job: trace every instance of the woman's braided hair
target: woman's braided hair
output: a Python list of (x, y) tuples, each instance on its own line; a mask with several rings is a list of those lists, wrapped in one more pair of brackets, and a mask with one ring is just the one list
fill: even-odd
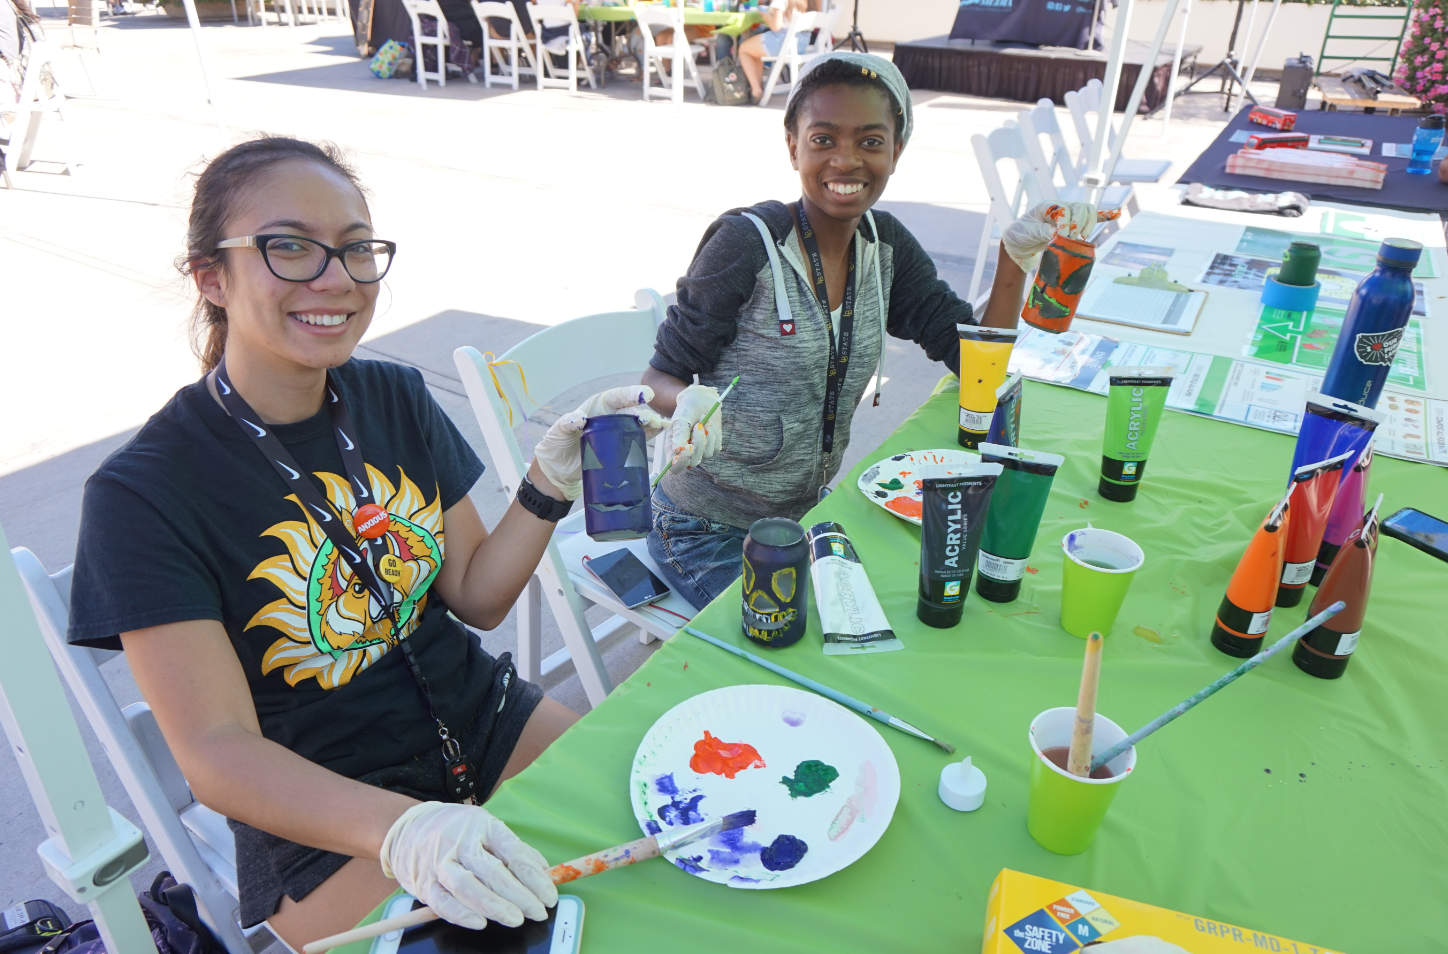
[(791, 98), (784, 115), (784, 126), (789, 133), (797, 133), (798, 117), (806, 101), (818, 90), (826, 87), (840, 85), (876, 89), (884, 94), (894, 116), (895, 137), (897, 141), (903, 137), (905, 121), (903, 108), (885, 83), (881, 81), (874, 71), (842, 60), (827, 59), (805, 72), (799, 81), (799, 89)]

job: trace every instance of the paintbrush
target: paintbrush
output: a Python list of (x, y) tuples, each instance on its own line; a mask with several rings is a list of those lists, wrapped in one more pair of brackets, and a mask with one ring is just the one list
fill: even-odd
[(1088, 636), (1075, 718), (1066, 768), (1071, 774), (1082, 777), (1089, 777), (1101, 653), (1103, 640), (1100, 632), (1092, 632)]
[[(548, 873), (555, 886), (620, 867), (657, 857), (663, 852), (684, 846), (715, 835), (754, 824), (757, 812), (750, 808), (711, 821), (687, 827), (675, 828), (579, 858), (552, 868)], [(373, 938), (395, 931), (404, 930), (437, 919), (438, 915), (428, 906), (401, 915), (308, 943), (303, 948), (304, 954), (317, 954), (342, 945)]]
[[(728, 396), (740, 379), (740, 376), (736, 375), (717, 401), (712, 405), (698, 426), (705, 426), (719, 408), (723, 400)], [(657, 485), (664, 475), (668, 473), (680, 452), (676, 450), (674, 459), (670, 460), (660, 472), (651, 485), (651, 490)]]
[(1172, 708), (1093, 759), (1090, 768), (1094, 771), (1128, 750), (1145, 738), (1199, 704), (1252, 669), (1261, 664), (1347, 607), (1345, 602), (1337, 601), (1284, 636), (1270, 647), (1250, 658), (1197, 693)]
[(953, 753), (956, 747), (929, 735), (912, 725), (879, 709), (744, 650), (729, 644), (689, 626), (682, 627), (692, 635), (772, 671), (794, 682), (877, 721), (935, 744), (948, 753)]

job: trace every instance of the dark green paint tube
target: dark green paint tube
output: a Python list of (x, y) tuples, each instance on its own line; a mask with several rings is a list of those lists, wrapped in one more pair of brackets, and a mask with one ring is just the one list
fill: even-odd
[(999, 464), (1003, 469), (991, 498), (979, 550), (976, 590), (983, 599), (1000, 603), (1011, 602), (1017, 598), (1055, 474), (1065, 459), (1059, 455), (982, 442), (979, 448), (982, 463)]
[(1112, 368), (1109, 373), (1110, 382), (1101, 475), (1097, 492), (1108, 500), (1127, 502), (1135, 498), (1174, 376), (1173, 369), (1163, 366)]

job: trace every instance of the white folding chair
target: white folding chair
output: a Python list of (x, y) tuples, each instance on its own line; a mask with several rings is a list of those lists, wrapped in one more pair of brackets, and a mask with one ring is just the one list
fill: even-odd
[(196, 801), (158, 727), (150, 706), (139, 702), (120, 709), (98, 665), (120, 653), (69, 645), (66, 636), (72, 566), (49, 576), (37, 558), (27, 549), (17, 548), (11, 551), (52, 658), (102, 745), (152, 841), (174, 878), (193, 887), (202, 919), (230, 954), (255, 954), (271, 944), (274, 936), (260, 925), (246, 932), (240, 927), (238, 893), (233, 836), (224, 817)]
[[(705, 89), (695, 57), (706, 49), (702, 44), (689, 44), (685, 32), (683, 9), (676, 6), (636, 5), (633, 10), (643, 44), (644, 55), (642, 59), (642, 94), (645, 101), (661, 96), (682, 102), (683, 83), (692, 82), (701, 100), (705, 97)], [(656, 32), (665, 29), (672, 30), (672, 42), (666, 45), (656, 43)], [(659, 86), (652, 83), (652, 76), (658, 76)], [(682, 80), (676, 89), (675, 78)]]
[[(835, 9), (825, 12), (808, 11), (794, 14), (791, 19), (778, 56), (764, 58), (765, 63), (774, 62), (762, 94), (760, 105), (766, 106), (775, 91), (786, 92), (798, 81), (803, 71), (811, 61), (833, 49), (832, 29), (840, 11)], [(803, 52), (799, 51), (798, 36), (814, 37), (807, 43)], [(781, 77), (785, 70), (789, 71), (789, 80), (781, 84)]]
[[(520, 75), (536, 75), (537, 65), (532, 49), (527, 40), (525, 30), (512, 3), (493, 0), (472, 0), (472, 7), (483, 29), (483, 52), (484, 86), (489, 89), (495, 79), (509, 82), (514, 90), (520, 89)], [(508, 24), (508, 36), (502, 39), (493, 37), (488, 22), (489, 18), (506, 20)], [(498, 73), (492, 72), (495, 65)], [(525, 57), (527, 65), (522, 64)]]
[[(1104, 96), (1104, 84), (1098, 79), (1092, 79), (1080, 91), (1068, 91), (1064, 97), (1082, 148), (1077, 163), (1078, 173), (1084, 174), (1095, 134), (1096, 123)], [(1108, 181), (1113, 183), (1158, 182), (1171, 166), (1170, 159), (1131, 159), (1121, 156), (1113, 170), (1109, 170)], [(1108, 138), (1104, 148), (1107, 158), (1121, 135), (1113, 118), (1108, 124)]]
[[(18, 138), (19, 146), (13, 154), (13, 164), (8, 164), (16, 171), (25, 170), (30, 163), (43, 118), (52, 113), (59, 117), (65, 98), (55, 77), (55, 65), (58, 51), (53, 43), (41, 40), (29, 45), (26, 64), (18, 100), (13, 103), (0, 103), (0, 129), (8, 129), (9, 146), (14, 149)], [(74, 172), (69, 161), (64, 161), (67, 174)], [(23, 124), (23, 135), (18, 129)]]
[[(1055, 115), (1049, 100), (1044, 100), (1033, 109), (1020, 111), (1017, 120), (1030, 171), (1037, 181), (1037, 189), (1046, 201), (1085, 201), (1091, 190), (1080, 183), (1063, 142), (1060, 149), (1055, 148), (1055, 141), (1059, 136), (1059, 124), (1055, 126), (1056, 136), (1047, 135), (1046, 142), (1050, 143), (1052, 148), (1049, 154), (1043, 149), (1042, 132), (1037, 123), (1055, 124)], [(1107, 185), (1096, 205), (1100, 210), (1119, 210), (1124, 207), (1133, 214), (1138, 211), (1133, 185)], [(1063, 181), (1058, 185), (1055, 174), (1059, 170)]]
[[(626, 547), (657, 575), (658, 570), (643, 540), (597, 543), (585, 535), (582, 504), (559, 523), (536, 572), (518, 602), (518, 671), (525, 680), (549, 686), (576, 670), (591, 704), (596, 705), (613, 689), (600, 653), (635, 632), (645, 641), (671, 638), (695, 610), (674, 592), (657, 603), (678, 616), (647, 606), (629, 610), (585, 568), (583, 561)], [(492, 365), (472, 346), (456, 349), (455, 360), (506, 495), (513, 495), (528, 466), (513, 432), (514, 421), (590, 379), (628, 373), (641, 373), (648, 365), (662, 311), (661, 300), (653, 292), (640, 292), (641, 309), (582, 317), (542, 330), (499, 357)], [(562, 632), (565, 649), (541, 660), (541, 605), (545, 597)], [(583, 613), (595, 604), (615, 614), (598, 626), (589, 625)], [(520, 367), (533, 401), (526, 403)], [(494, 383), (494, 373), (504, 393)]]
[[(1026, 207), (1044, 200), (1037, 178), (1033, 173), (1020, 130), (1014, 121), (1007, 120), (1003, 126), (985, 134), (974, 134), (971, 140), (989, 200), (986, 219), (979, 242), (967, 298), (974, 306), (984, 298), (980, 293), (987, 253), (993, 239), (1020, 216)], [(1009, 159), (1015, 167), (1008, 188), (1000, 173), (999, 163)]]
[[(561, 88), (576, 92), (578, 87), (578, 69), (580, 65), (590, 87), (596, 89), (597, 85), (582, 38), (581, 28), (573, 8), (566, 4), (541, 4), (529, 3), (528, 8), (535, 31), (536, 80), (539, 88)], [(542, 34), (544, 26), (555, 27), (566, 24), (568, 28), (564, 55), (567, 62), (567, 78), (559, 78), (561, 68), (556, 66), (549, 51), (545, 48)]]
[(94, 96), (102, 97), (102, 86), (91, 73), (90, 60), (94, 58), (106, 80), (105, 87), (111, 87), (110, 78), (101, 46), (100, 27), (101, 16), (109, 9), (102, 0), (69, 0), (67, 10), (67, 25), (71, 42), (61, 44), (61, 50), (75, 50), (83, 72)]
[[(417, 82), (425, 90), (429, 79), (435, 80), (440, 87), (445, 87), (446, 82), (450, 36), (449, 26), (437, 0), (401, 0), (411, 22), (414, 41), (414, 71)], [(436, 50), (436, 71), (426, 70), (424, 50), (428, 45)], [(432, 17), (435, 23), (435, 36), (424, 35), (421, 17)], [(475, 83), (477, 78), (469, 71), (468, 79)]]

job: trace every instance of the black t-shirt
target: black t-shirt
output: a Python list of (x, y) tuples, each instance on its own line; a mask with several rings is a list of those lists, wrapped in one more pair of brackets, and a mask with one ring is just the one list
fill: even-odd
[[(327, 768), (351, 777), (402, 762), (438, 743), (438, 733), (386, 618), (309, 513), (286, 488), (266, 457), (211, 396), (202, 380), (183, 389), (87, 481), (71, 598), (70, 643), (120, 650), (119, 633), (179, 621), (206, 619), (221, 621), (244, 668), (264, 736)], [(354, 421), (374, 500), (393, 516), (387, 547), (405, 562), (401, 623), (429, 684), (441, 717), (452, 728), (468, 726), (490, 689), (494, 662), (471, 634), (450, 617), (438, 594), (428, 592), (444, 555), (443, 513), (463, 498), (485, 468), (426, 389), (420, 372), (390, 363), (353, 360), (331, 373)], [(325, 409), (307, 420), (274, 428), (274, 432), (349, 524), (355, 502)]]

